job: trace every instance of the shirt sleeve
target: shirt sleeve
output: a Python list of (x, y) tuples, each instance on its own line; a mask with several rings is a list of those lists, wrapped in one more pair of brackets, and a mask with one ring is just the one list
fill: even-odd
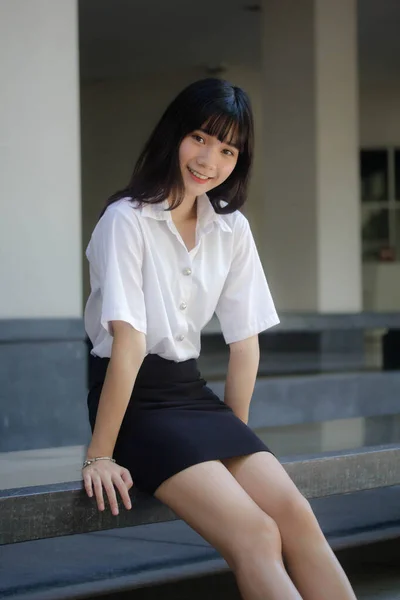
[(111, 336), (110, 321), (117, 320), (125, 321), (140, 332), (147, 333), (147, 324), (142, 275), (143, 245), (143, 238), (139, 227), (134, 218), (126, 214), (118, 208), (112, 206), (106, 210), (98, 223), (93, 233), (88, 250), (88, 258), (97, 273), (102, 300), (101, 309), (101, 324)]
[(279, 320), (248, 221), (243, 215), (238, 224), (238, 239), (234, 241), (235, 246), (233, 260), (225, 283), (215, 311), (219, 320), (226, 344), (237, 342), (257, 334), (279, 323)]

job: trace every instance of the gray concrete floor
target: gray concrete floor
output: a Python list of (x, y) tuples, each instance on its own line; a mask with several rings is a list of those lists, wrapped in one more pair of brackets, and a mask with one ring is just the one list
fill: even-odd
[[(204, 581), (196, 580), (179, 584), (174, 584), (162, 589), (151, 589), (136, 591), (134, 596), (130, 592), (123, 595), (101, 597), (105, 600), (126, 600), (134, 598), (134, 600), (202, 600), (229, 600), (241, 600), (239, 593), (231, 575), (223, 575), (204, 578)], [(385, 575), (381, 576), (377, 574), (377, 579), (371, 581), (369, 577), (352, 581), (354, 591), (358, 600), (399, 600), (400, 596), (400, 577), (389, 577)]]
[[(400, 600), (400, 540), (385, 542), (355, 549), (338, 552), (337, 555), (351, 582), (358, 600)], [(161, 586), (151, 587), (135, 590), (134, 594), (127, 592), (117, 594), (102, 596), (102, 600), (126, 600), (133, 598), (137, 600), (190, 600), (234, 600), (241, 600), (232, 573), (221, 573), (168, 584)]]
[[(113, 590), (131, 590), (130, 594), (109, 596), (126, 600), (130, 597), (140, 600), (184, 600), (204, 600), (207, 590), (207, 600), (238, 599), (232, 577), (219, 574), (227, 568), (225, 562), (208, 543), (182, 521), (155, 524), (7, 545), (0, 548), (0, 596), (17, 600), (66, 600), (101, 597)], [(393, 487), (311, 501), (313, 508), (328, 539), (334, 548), (342, 548), (355, 543), (354, 535), (359, 544), (363, 539), (362, 530), (374, 523), (373, 531), (382, 536), (396, 535), (396, 541), (372, 546), (372, 550), (362, 546), (350, 551), (338, 550), (340, 559), (357, 587), (357, 597), (371, 600), (375, 597), (384, 600), (400, 597), (400, 529), (390, 532), (390, 526), (400, 522), (399, 488)], [(172, 579), (177, 581), (173, 587), (165, 584)], [(181, 581), (189, 576), (193, 579)]]

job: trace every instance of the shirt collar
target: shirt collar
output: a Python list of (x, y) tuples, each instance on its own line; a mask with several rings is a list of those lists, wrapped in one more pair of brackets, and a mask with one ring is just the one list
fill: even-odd
[[(222, 216), (216, 213), (207, 195), (208, 194), (203, 194), (197, 198), (197, 212), (199, 225), (202, 230), (208, 229), (208, 226), (214, 224), (218, 225), (223, 231), (231, 233), (232, 229), (231, 228)], [(141, 211), (142, 216), (152, 218), (158, 220), (165, 220), (167, 221), (172, 219), (171, 212), (166, 210), (169, 206), (168, 200), (164, 200), (163, 202), (156, 204), (147, 203), (142, 206)]]

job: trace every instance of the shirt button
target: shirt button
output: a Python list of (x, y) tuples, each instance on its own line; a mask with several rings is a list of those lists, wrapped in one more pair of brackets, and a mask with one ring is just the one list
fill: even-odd
[(185, 310), (187, 307), (187, 303), (183, 302), (181, 303), (179, 308), (182, 310)]
[(190, 268), (186, 268), (183, 270), (183, 274), (186, 276), (188, 276), (192, 274), (192, 270)]
[(179, 335), (176, 337), (177, 341), (183, 341), (184, 339), (184, 335)]

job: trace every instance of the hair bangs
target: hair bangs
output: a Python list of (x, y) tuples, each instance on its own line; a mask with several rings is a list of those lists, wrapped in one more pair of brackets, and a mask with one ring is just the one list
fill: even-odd
[(236, 147), (241, 152), (244, 150), (246, 141), (249, 136), (249, 122), (248, 124), (244, 118), (240, 119), (239, 115), (234, 115), (224, 112), (219, 112), (213, 114), (207, 118), (201, 126), (200, 129), (209, 135), (218, 138), (220, 142)]

